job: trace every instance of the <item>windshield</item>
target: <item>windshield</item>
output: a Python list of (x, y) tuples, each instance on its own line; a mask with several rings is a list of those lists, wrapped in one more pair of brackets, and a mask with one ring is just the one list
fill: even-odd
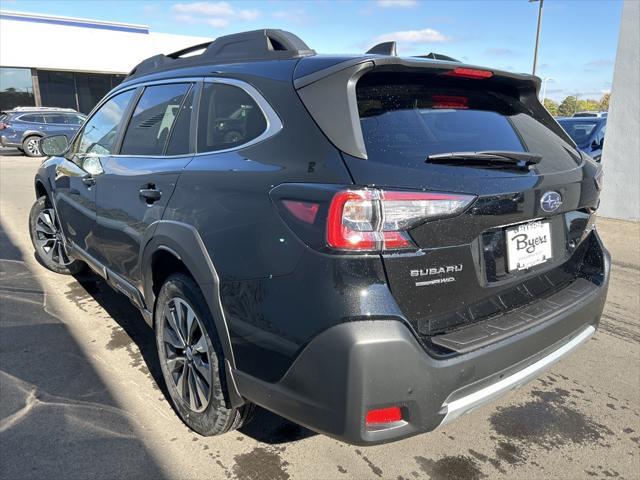
[(581, 121), (569, 120), (559, 120), (558, 122), (567, 132), (574, 141), (579, 145), (583, 145), (588, 142), (600, 123), (598, 122), (586, 120), (579, 120)]
[(454, 84), (449, 80), (438, 80), (424, 76), (417, 76), (393, 74), (364, 75), (357, 85), (356, 90), (361, 127), (369, 160), (408, 166), (416, 166), (424, 163), (428, 156), (452, 152), (502, 151), (529, 152), (542, 155), (543, 161), (554, 162), (555, 166), (552, 170), (574, 168), (576, 163), (568, 151), (574, 148), (529, 114), (525, 106), (508, 94), (477, 89), (478, 84), (471, 84), (472, 89), (459, 82)]

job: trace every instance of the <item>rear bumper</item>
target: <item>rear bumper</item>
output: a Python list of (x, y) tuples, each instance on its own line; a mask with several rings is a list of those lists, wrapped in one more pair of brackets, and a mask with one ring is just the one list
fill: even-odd
[[(283, 378), (275, 383), (264, 382), (235, 370), (234, 377), (240, 393), (246, 398), (274, 412), (311, 429), (353, 444), (365, 445), (389, 442), (434, 429), (534, 378), (543, 370), (572, 351), (594, 333), (603, 310), (608, 284), (610, 257), (602, 248), (603, 275), (599, 284), (590, 294), (577, 300), (569, 307), (548, 316), (544, 321), (477, 349), (448, 358), (438, 359), (427, 355), (412, 333), (402, 322), (393, 320), (357, 321), (334, 326), (320, 334), (306, 346)], [(403, 413), (403, 420), (386, 429), (368, 430), (364, 420), (368, 410), (399, 405)]]

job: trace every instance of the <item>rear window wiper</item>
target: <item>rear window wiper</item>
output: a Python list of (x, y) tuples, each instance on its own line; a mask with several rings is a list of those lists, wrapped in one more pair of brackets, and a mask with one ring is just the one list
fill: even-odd
[(502, 164), (510, 167), (515, 166), (524, 168), (539, 163), (542, 159), (542, 155), (528, 152), (502, 151), (479, 151), (477, 152), (453, 152), (429, 155), (426, 160), (427, 163), (466, 164), (492, 164), (498, 166)]

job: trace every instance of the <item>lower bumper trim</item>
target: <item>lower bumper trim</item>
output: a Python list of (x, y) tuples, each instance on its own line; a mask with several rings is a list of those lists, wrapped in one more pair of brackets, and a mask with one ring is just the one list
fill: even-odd
[(488, 402), (503, 395), (508, 391), (516, 388), (524, 384), (539, 375), (539, 373), (547, 368), (584, 342), (590, 338), (595, 332), (595, 328), (590, 325), (583, 330), (571, 340), (541, 359), (521, 370), (497, 382), (487, 386), (475, 392), (452, 401), (446, 399), (440, 412), (445, 415), (440, 425), (444, 425)]

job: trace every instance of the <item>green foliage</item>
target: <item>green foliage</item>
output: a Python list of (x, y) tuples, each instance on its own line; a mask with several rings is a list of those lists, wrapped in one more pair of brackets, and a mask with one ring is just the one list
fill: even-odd
[(560, 104), (558, 108), (558, 116), (564, 116), (571, 117), (574, 113), (578, 111), (578, 104), (577, 100), (575, 96), (567, 96)]
[(553, 115), (571, 117), (574, 113), (584, 111), (604, 111), (608, 110), (609, 102), (609, 93), (603, 95), (603, 96), (599, 101), (594, 99), (578, 99), (574, 96), (567, 96), (560, 104), (557, 108), (556, 112), (554, 113), (549, 106), (547, 106), (548, 99), (545, 99), (545, 106)]
[(558, 103), (548, 98), (545, 98), (543, 102), (543, 103), (545, 107), (553, 116), (557, 116), (559, 107)]

